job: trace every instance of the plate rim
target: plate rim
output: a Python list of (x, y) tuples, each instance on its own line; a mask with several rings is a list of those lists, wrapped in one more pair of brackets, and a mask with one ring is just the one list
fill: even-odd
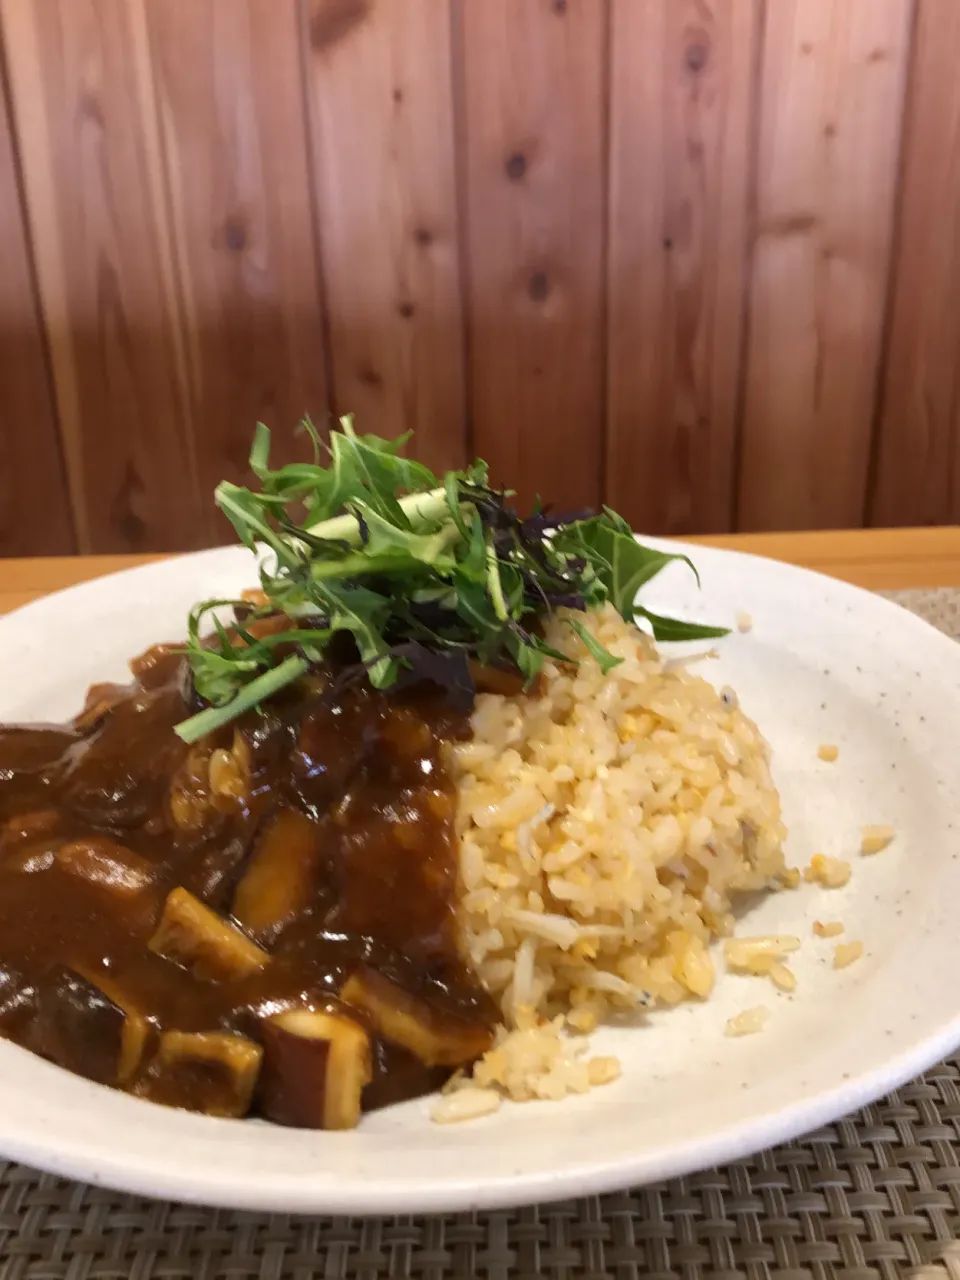
[[(124, 1154), (124, 1149), (106, 1145), (94, 1155), (83, 1147), (58, 1145), (56, 1133), (30, 1138), (7, 1137), (0, 1118), (0, 1149), (11, 1158), (65, 1176), (124, 1192), (242, 1210), (368, 1215), (421, 1212), (448, 1212), (504, 1208), (608, 1192), (685, 1174), (752, 1155), (759, 1150), (791, 1140), (877, 1100), (932, 1067), (960, 1047), (960, 1001), (954, 1015), (942, 1025), (874, 1066), (811, 1096), (718, 1129), (706, 1139), (692, 1138), (628, 1158), (598, 1158), (553, 1170), (497, 1174), (478, 1184), (466, 1178), (442, 1184), (418, 1175), (405, 1183), (371, 1184), (371, 1191), (360, 1195), (355, 1183), (342, 1193), (333, 1185), (316, 1186), (309, 1178), (291, 1172), (266, 1184), (238, 1178), (212, 1187), (210, 1178), (168, 1164), (155, 1166)], [(950, 651), (955, 662), (960, 655), (956, 641), (922, 618), (885, 596), (818, 571), (751, 552), (637, 535), (642, 542), (708, 559), (736, 560), (820, 582), (893, 614)], [(172, 572), (186, 560), (195, 563), (245, 551), (234, 544), (176, 555), (125, 568), (53, 591), (0, 617), (0, 633), (39, 611), (93, 589), (111, 591), (132, 576)], [(211, 1123), (208, 1117), (193, 1117), (198, 1123)]]

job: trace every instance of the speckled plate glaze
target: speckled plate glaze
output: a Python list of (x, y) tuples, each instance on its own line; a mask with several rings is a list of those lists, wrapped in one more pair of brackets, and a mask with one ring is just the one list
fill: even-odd
[[(703, 590), (677, 565), (650, 587), (650, 608), (720, 623), (747, 611), (755, 628), (721, 642), (721, 659), (704, 667), (716, 684), (732, 684), (773, 745), (775, 774), (783, 796), (791, 861), (803, 866), (816, 851), (852, 859), (855, 871), (847, 888), (829, 892), (809, 886), (768, 898), (749, 912), (745, 929), (798, 933), (805, 944), (791, 962), (799, 980), (795, 996), (778, 995), (765, 980), (723, 976), (712, 999), (653, 1016), (643, 1028), (605, 1030), (594, 1037), (595, 1051), (620, 1055), (625, 1069), (619, 1082), (564, 1103), (505, 1106), (494, 1116), (463, 1126), (433, 1127), (425, 1099), (371, 1115), (355, 1133), (326, 1134), (205, 1118), (155, 1107), (82, 1080), (0, 1042), (0, 1153), (61, 1174), (172, 1199), (257, 1209), (354, 1214), (452, 1210), (509, 1205), (625, 1187), (740, 1157), (825, 1123), (897, 1086), (960, 1046), (957, 806), (960, 765), (960, 648), (918, 619), (881, 599), (811, 573), (749, 556), (696, 548)], [(0, 720), (42, 719), (74, 713), (90, 681), (122, 677), (126, 658), (157, 639), (178, 638), (187, 607), (199, 597), (232, 594), (251, 582), (252, 564), (243, 550), (227, 548), (108, 577), (40, 601), (0, 621)], [(810, 936), (816, 917), (842, 918), (848, 939), (862, 939), (866, 956), (842, 973), (832, 969), (832, 944)], [(760, 1002), (772, 1009), (766, 1031), (740, 1040), (723, 1037), (726, 1018)], [(889, 822), (898, 832), (893, 846), (875, 858), (858, 857), (860, 827)], [(840, 745), (840, 761), (829, 766), (816, 758), (822, 741)]]

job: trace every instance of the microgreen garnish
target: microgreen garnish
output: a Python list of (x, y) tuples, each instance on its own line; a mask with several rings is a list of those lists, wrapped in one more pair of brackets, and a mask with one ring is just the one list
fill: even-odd
[[(254, 608), (240, 602), (213, 600), (198, 605), (190, 614), (187, 651), (196, 691), (208, 707), (176, 728), (181, 738), (190, 743), (252, 709), (321, 662), (333, 637), (345, 631), (353, 637), (363, 675), (377, 688), (402, 687), (422, 678), (439, 683), (462, 700), (470, 660), (519, 671), (529, 684), (548, 657), (572, 661), (540, 637), (541, 623), (559, 607), (584, 612), (610, 602), (627, 621), (644, 616), (658, 639), (677, 641), (720, 637), (727, 631), (662, 617), (636, 605), (637, 592), (674, 559), (692, 565), (687, 557), (643, 547), (616, 512), (555, 514), (539, 505), (529, 517), (520, 516), (510, 502), (511, 492), (491, 488), (483, 461), (439, 479), (426, 467), (400, 455), (407, 436), (393, 441), (355, 433), (351, 417), (344, 417), (326, 447), (306, 422), (315, 460), (270, 469), (270, 432), (259, 424), (249, 460), (260, 491), (223, 482), (215, 498), (246, 547), (265, 550), (259, 575), (266, 603)], [(605, 673), (620, 663), (574, 618), (570, 624)], [(290, 622), (281, 629), (256, 625), (279, 615)], [(235, 608), (237, 621), (228, 627), (218, 614), (226, 607)]]

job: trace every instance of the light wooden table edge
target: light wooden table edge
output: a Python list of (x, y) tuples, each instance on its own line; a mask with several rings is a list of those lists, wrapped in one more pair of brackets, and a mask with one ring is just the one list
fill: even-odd
[[(934, 528), (728, 535), (688, 539), (696, 543), (733, 549), (801, 565), (872, 590), (889, 590), (913, 588), (960, 587), (960, 526)], [(34, 558), (0, 560), (0, 613), (7, 612), (44, 595), (99, 576), (164, 558), (157, 555), (99, 555), (95, 556)]]

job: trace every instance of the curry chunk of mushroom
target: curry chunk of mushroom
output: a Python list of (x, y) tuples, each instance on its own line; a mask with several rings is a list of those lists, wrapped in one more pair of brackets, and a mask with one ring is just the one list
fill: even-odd
[(322, 1129), (351, 1129), (366, 1110), (432, 1090), (487, 1051), (496, 1012), (462, 959), (457, 939), (453, 785), (445, 769), (446, 743), (467, 733), (467, 717), (444, 707), (440, 693), (426, 686), (387, 696), (359, 682), (339, 690), (335, 667), (309, 674), (271, 704), (189, 747), (174, 734), (174, 726), (197, 706), (181, 653), (158, 645), (131, 663), (133, 684), (93, 686), (82, 713), (65, 725), (0, 725), (0, 1035), (87, 1079), (152, 1101), (232, 1119), (254, 1113), (279, 1124)]

